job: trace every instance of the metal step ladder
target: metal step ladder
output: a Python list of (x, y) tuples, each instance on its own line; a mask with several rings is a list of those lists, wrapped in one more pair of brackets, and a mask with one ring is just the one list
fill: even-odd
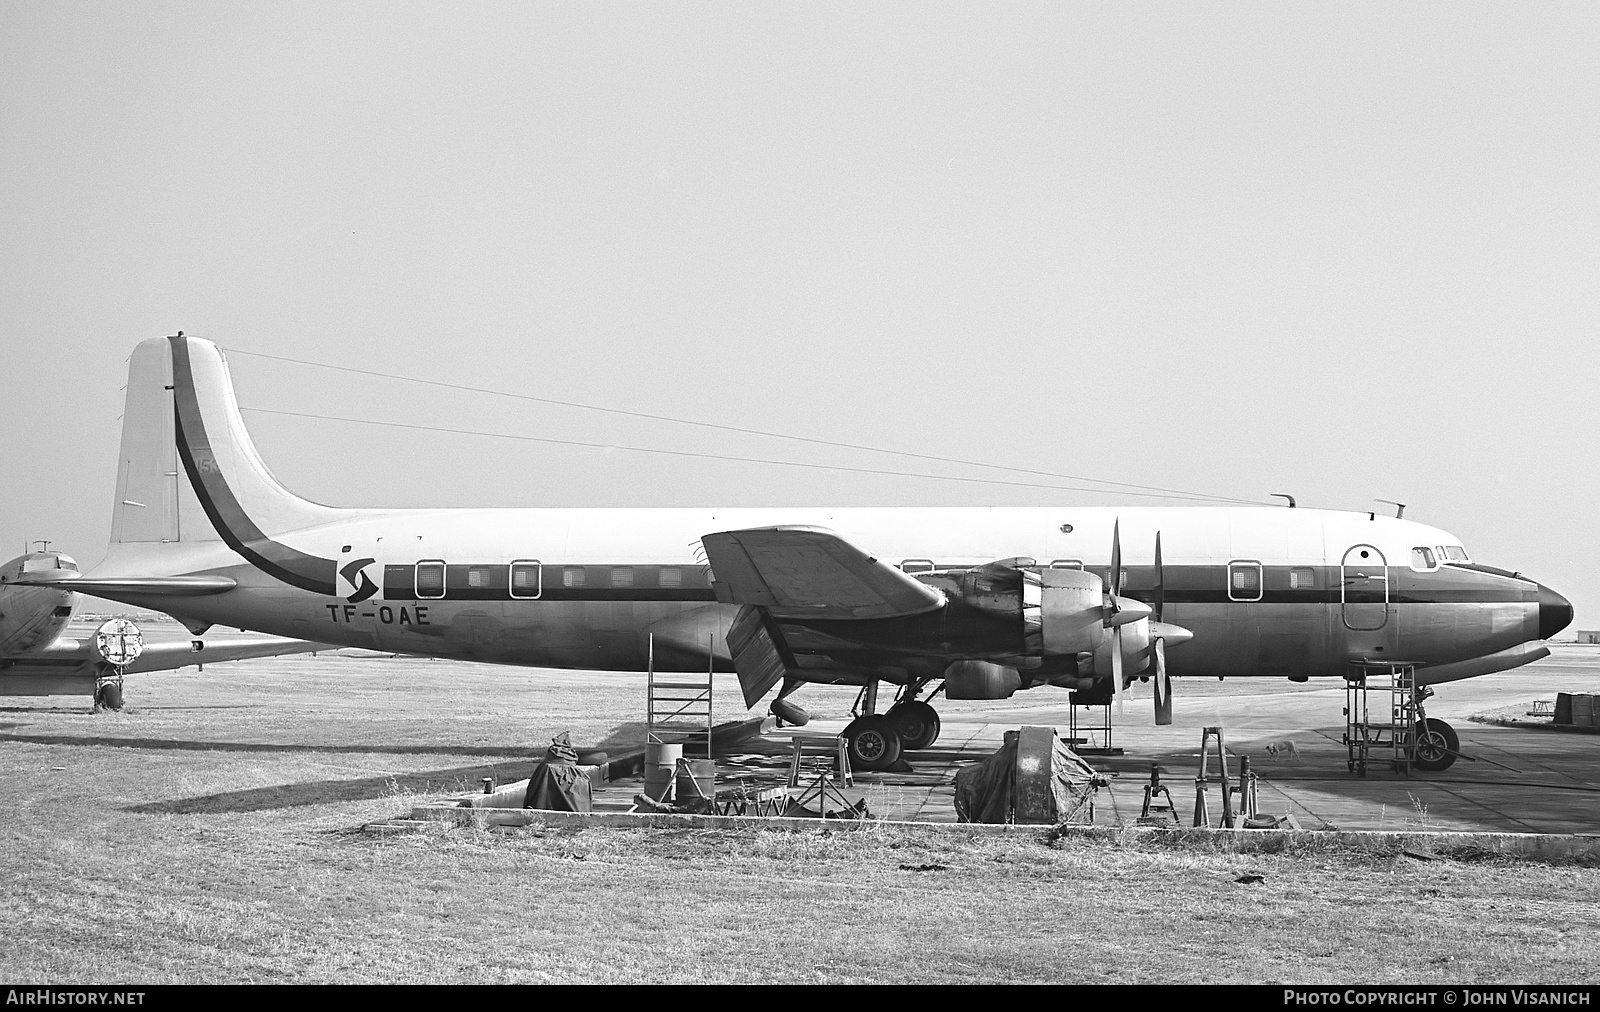
[(685, 756), (696, 753), (705, 758), (712, 758), (714, 639), (708, 637), (708, 665), (705, 674), (680, 672), (658, 675), (654, 669), (654, 633), (648, 640), (647, 681), (647, 742), (653, 744), (683, 744)]
[(1348, 771), (1364, 777), (1373, 762), (1388, 762), (1393, 770), (1409, 776), (1414, 754), (1416, 726), (1419, 715), (1416, 693), (1415, 665), (1405, 662), (1376, 662), (1364, 661), (1352, 665), (1346, 675), (1345, 740)]
[[(1118, 756), (1125, 754), (1121, 747), (1113, 745), (1112, 738), (1113, 725), (1110, 700), (1101, 701), (1102, 697), (1074, 690), (1069, 695), (1069, 728), (1066, 740), (1073, 751), (1081, 755)], [(1079, 709), (1085, 710), (1084, 719), (1080, 719)]]

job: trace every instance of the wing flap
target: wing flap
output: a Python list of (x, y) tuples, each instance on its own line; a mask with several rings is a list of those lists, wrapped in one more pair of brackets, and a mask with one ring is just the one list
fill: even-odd
[(701, 539), (718, 587), (719, 601), (765, 608), (775, 617), (829, 619), (880, 619), (915, 615), (942, 607), (946, 601), (937, 591), (897, 569), (877, 560), (830, 531), (809, 527), (773, 527), (716, 533)]

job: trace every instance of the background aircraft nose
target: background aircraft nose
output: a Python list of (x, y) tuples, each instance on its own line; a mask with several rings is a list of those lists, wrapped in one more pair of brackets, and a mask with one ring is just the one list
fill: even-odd
[(1561, 595), (1548, 587), (1539, 584), (1538, 600), (1539, 604), (1540, 638), (1548, 640), (1569, 625), (1573, 618), (1573, 609), (1571, 603)]

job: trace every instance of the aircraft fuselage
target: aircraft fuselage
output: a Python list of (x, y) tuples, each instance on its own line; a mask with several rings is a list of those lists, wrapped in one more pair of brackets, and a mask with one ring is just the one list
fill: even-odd
[[(653, 639), (657, 669), (705, 669), (709, 649), (719, 669), (730, 669), (725, 636), (738, 608), (719, 600), (698, 539), (711, 532), (786, 524), (821, 526), (909, 573), (975, 567), (1000, 558), (1029, 557), (1040, 567), (1078, 567), (1107, 577), (1114, 523), (1121, 527), (1124, 596), (1149, 601), (1156, 583), (1152, 545), (1162, 533), (1165, 620), (1193, 630), (1194, 640), (1172, 648), (1167, 659), (1173, 676), (1310, 676), (1343, 674), (1352, 661), (1404, 661), (1438, 669), (1439, 680), (1486, 672), (1474, 669), (1452, 675), (1450, 666), (1498, 654), (1513, 667), (1520, 649), (1549, 635), (1571, 618), (1570, 605), (1532, 580), (1468, 562), (1457, 538), (1429, 526), (1388, 517), (1307, 509), (1206, 507), (826, 508), (822, 509), (581, 509), (350, 511), (350, 519), (273, 537), (305, 558), (330, 561), (331, 594), (291, 586), (212, 540), (162, 545), (145, 571), (230, 576), (239, 586), (220, 594), (128, 600), (172, 612), (194, 624), (213, 623), (344, 645), (498, 663), (642, 671)], [(1017, 652), (1015, 627), (954, 605), (923, 616), (878, 621), (786, 622), (834, 657), (855, 656), (885, 680), (897, 681), (886, 654), (985, 658)]]

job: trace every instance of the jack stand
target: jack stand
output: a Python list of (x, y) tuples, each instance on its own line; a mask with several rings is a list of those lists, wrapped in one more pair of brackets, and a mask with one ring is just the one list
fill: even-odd
[(1249, 767), (1249, 756), (1242, 756), (1240, 760), (1240, 771), (1239, 775), (1240, 787), (1240, 819), (1252, 819), (1258, 817), (1258, 777)]
[(1140, 824), (1165, 824), (1162, 814), (1170, 817), (1174, 825), (1181, 825), (1176, 809), (1175, 803), (1168, 788), (1160, 779), (1160, 768), (1158, 764), (1151, 764), (1150, 784), (1144, 787), (1144, 796), (1140, 819)]
[(1226, 759), (1226, 751), (1221, 726), (1208, 726), (1203, 729), (1199, 774), (1196, 779), (1197, 796), (1193, 826), (1209, 826), (1209, 815), (1207, 810), (1205, 793), (1208, 782), (1208, 773), (1211, 738), (1216, 738), (1218, 752), (1219, 780), (1222, 791), (1222, 818), (1219, 828), (1236, 828), (1232, 801), (1234, 789), (1229, 777)]

